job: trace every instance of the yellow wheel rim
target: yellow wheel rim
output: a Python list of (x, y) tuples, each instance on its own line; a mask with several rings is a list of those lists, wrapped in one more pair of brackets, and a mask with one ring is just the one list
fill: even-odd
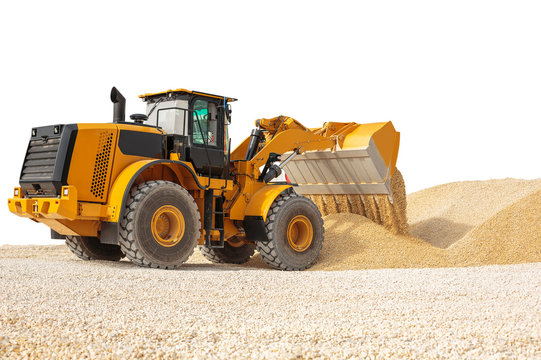
[(313, 228), (311, 223), (309, 219), (302, 215), (296, 215), (290, 222), (288, 226), (287, 233), (287, 237), (289, 245), (297, 252), (302, 252), (309, 248), (312, 242), (313, 236)]
[(237, 248), (242, 247), (245, 243), (244, 241), (235, 236), (232, 236), (234, 237), (228, 239), (227, 241), (230, 246)]
[(176, 207), (169, 205), (164, 205), (157, 210), (152, 217), (151, 228), (154, 239), (157, 243), (165, 247), (171, 247), (179, 243), (184, 234), (185, 228), (185, 223), (183, 215)]

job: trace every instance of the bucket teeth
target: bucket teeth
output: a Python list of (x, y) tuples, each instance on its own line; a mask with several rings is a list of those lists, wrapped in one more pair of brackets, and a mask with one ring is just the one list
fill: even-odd
[(366, 212), (361, 198), (361, 195), (357, 194), (347, 194), (346, 196), (348, 200), (350, 207), (351, 211), (349, 212), (363, 216), (366, 216)]
[(323, 195), (323, 200), (325, 207), (326, 213), (327, 215), (339, 213), (339, 208), (336, 200), (334, 195), (330, 194), (332, 195)]
[(338, 213), (351, 213), (352, 209), (348, 199), (348, 195), (346, 194), (339, 194), (334, 196)]
[(381, 223), (381, 218), (380, 216), (378, 207), (374, 197), (374, 195), (362, 195), (362, 198), (365, 209), (366, 215), (369, 219), (377, 223)]

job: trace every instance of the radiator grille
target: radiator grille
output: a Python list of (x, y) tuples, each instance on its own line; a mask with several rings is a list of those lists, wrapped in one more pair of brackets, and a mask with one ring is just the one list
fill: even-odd
[(106, 181), (108, 176), (112, 144), (113, 140), (113, 132), (102, 132), (99, 137), (98, 150), (96, 156), (91, 186), (91, 191), (93, 195), (99, 198), (103, 198), (105, 191)]
[(45, 143), (42, 139), (36, 140), (31, 140), (29, 146), (23, 166), (23, 168), (20, 180), (39, 181), (48, 180), (52, 180), (54, 173), (55, 163), (60, 141), (60, 138), (50, 138)]

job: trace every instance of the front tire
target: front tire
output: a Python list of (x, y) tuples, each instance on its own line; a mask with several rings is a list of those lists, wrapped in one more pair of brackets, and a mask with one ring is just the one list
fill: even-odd
[(118, 261), (122, 259), (124, 255), (121, 250), (120, 246), (111, 244), (104, 244), (100, 243), (99, 239), (95, 237), (66, 236), (65, 242), (70, 251), (79, 258), (83, 260), (97, 260)]
[(269, 241), (265, 242), (257, 242), (257, 249), (266, 263), (273, 268), (281, 270), (303, 270), (309, 268), (316, 262), (321, 250), (324, 238), (324, 230), (322, 217), (316, 205), (309, 199), (293, 192), (280, 194), (273, 203), (267, 216), (266, 225), (266, 230)]
[(121, 249), (131, 261), (139, 266), (168, 269), (178, 268), (182, 264), (191, 256), (200, 236), (201, 222), (197, 206), (192, 196), (182, 186), (166, 181), (149, 181), (133, 187), (128, 198), (124, 215), (121, 221), (120, 242)]

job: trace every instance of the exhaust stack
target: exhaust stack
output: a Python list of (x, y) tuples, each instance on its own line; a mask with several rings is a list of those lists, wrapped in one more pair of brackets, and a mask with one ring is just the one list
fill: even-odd
[(125, 121), (125, 113), (126, 101), (124, 97), (116, 88), (117, 87), (113, 87), (111, 91), (111, 95), (110, 96), (111, 100), (114, 104), (114, 108), (113, 121), (114, 123), (123, 122)]

